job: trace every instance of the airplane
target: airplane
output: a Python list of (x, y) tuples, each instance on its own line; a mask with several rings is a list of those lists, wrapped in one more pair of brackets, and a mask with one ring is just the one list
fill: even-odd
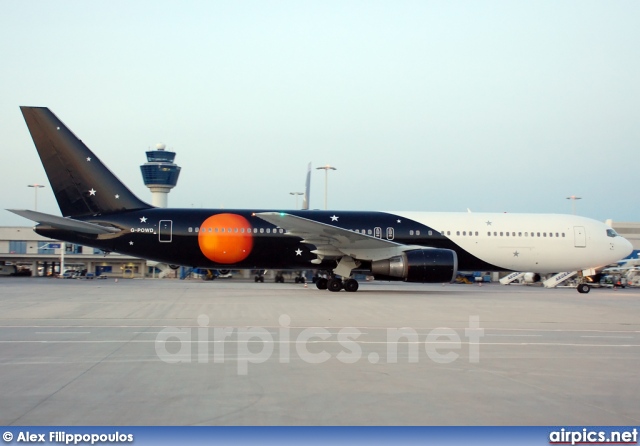
[[(352, 211), (344, 210), (188, 209), (155, 208), (136, 197), (65, 124), (49, 108), (22, 106), (21, 110), (63, 216), (57, 216), (29, 210), (9, 210), (38, 223), (33, 230), (46, 237), (170, 264), (209, 269), (253, 269), (299, 270), (315, 268), (328, 274), (315, 283), (318, 289), (356, 291), (360, 285), (352, 276), (362, 271), (378, 280), (424, 283), (446, 283), (454, 281), (458, 271), (533, 271), (540, 273), (580, 270), (608, 265), (630, 254), (633, 246), (609, 226), (596, 220), (574, 215), (539, 214)], [(588, 293), (590, 288), (584, 277), (576, 288), (581, 293)]]

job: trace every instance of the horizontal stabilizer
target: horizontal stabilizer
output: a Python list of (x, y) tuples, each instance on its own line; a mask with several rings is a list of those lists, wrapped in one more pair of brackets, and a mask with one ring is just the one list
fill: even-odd
[(14, 210), (8, 209), (8, 211), (38, 223), (48, 225), (55, 228), (96, 235), (114, 233), (120, 232), (122, 230), (112, 227), (107, 227), (92, 223), (76, 220), (70, 218), (57, 216), (29, 210)]

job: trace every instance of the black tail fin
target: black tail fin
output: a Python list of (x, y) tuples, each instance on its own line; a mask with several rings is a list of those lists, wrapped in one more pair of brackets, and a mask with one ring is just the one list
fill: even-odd
[(94, 154), (90, 149), (67, 128), (47, 107), (20, 107), (44, 167), (63, 216), (68, 217), (91, 215), (120, 211), (149, 208), (153, 207), (135, 196)]

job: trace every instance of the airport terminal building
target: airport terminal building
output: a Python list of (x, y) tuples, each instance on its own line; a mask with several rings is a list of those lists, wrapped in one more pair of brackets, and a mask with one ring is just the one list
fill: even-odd
[[(0, 227), (0, 266), (14, 265), (26, 274), (28, 270), (32, 276), (49, 276), (58, 274), (67, 270), (85, 271), (96, 276), (105, 275), (112, 277), (144, 278), (149, 273), (146, 260), (113, 253), (108, 254), (98, 249), (52, 240), (35, 233), (32, 227)], [(15, 268), (3, 268), (2, 272), (6, 274)]]

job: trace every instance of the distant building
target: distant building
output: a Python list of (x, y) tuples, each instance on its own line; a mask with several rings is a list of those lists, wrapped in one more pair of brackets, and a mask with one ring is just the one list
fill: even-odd
[(176, 186), (181, 168), (174, 163), (175, 156), (175, 152), (167, 151), (165, 144), (156, 144), (156, 150), (146, 152), (148, 162), (140, 166), (144, 184), (152, 191), (152, 206), (166, 208), (168, 203), (168, 194), (172, 188)]
[[(49, 276), (63, 273), (67, 270), (83, 270), (96, 276), (103, 275), (111, 277), (145, 278), (149, 273), (146, 260), (115, 253), (108, 254), (99, 249), (49, 239), (34, 232), (32, 227), (0, 227), (0, 265), (10, 264), (26, 268), (31, 271), (31, 276)], [(60, 265), (64, 262), (64, 266)]]

